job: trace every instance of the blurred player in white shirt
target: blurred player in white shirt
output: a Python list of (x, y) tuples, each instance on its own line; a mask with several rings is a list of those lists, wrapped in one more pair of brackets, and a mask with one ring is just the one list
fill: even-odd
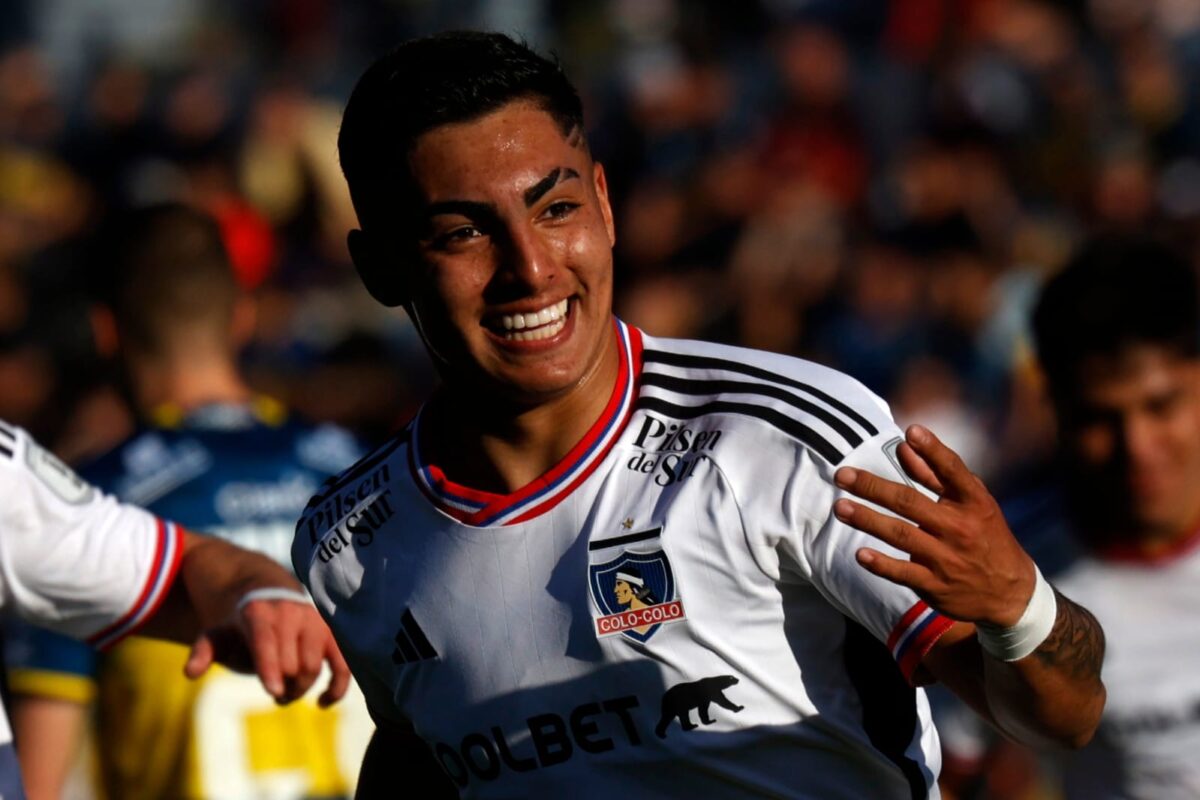
[[(290, 702), (305, 693), (327, 661), (333, 672), (322, 702), (331, 703), (343, 695), (350, 677), (331, 637), (290, 574), (270, 560), (221, 541), (193, 535), (136, 507), (121, 504), (90, 486), (18, 428), (0, 422), (0, 604), (22, 618), (106, 648), (133, 632), (193, 644), (184, 672), (196, 678), (217, 660), (239, 669), (257, 672), (266, 690), (280, 702)], [(0, 795), (7, 800), (24, 797), (7, 721), (0, 717)]]
[(1065, 760), (1065, 790), (1071, 800), (1118, 798), (1181, 800), (1200, 796), (1200, 513), (1200, 318), (1195, 271), (1182, 257), (1157, 242), (1133, 238), (1103, 238), (1090, 243), (1044, 290), (1034, 318), (1038, 352), (1046, 373), (1059, 424), (1067, 504), (1071, 525), (1088, 554), (1057, 580), (1058, 585), (1093, 611), (1106, 630), (1108, 647), (1103, 668), (1109, 701), (1093, 743)]

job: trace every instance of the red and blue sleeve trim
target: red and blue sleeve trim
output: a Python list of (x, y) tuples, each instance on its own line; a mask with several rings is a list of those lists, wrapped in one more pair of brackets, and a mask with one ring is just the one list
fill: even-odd
[(464, 523), (479, 527), (516, 524), (540, 515), (555, 506), (589, 476), (609, 452), (631, 416), (634, 406), (636, 382), (641, 360), (641, 336), (639, 331), (614, 319), (620, 362), (618, 378), (606, 407), (591, 428), (561, 461), (546, 473), (508, 496), (478, 491), (452, 482), (437, 467), (423, 463), (419, 446), (420, 419), (414, 420), (409, 451), (411, 467), (419, 487), (442, 511)]
[(888, 638), (886, 645), (897, 663), (906, 680), (912, 683), (915, 670), (934, 643), (954, 625), (955, 621), (940, 614), (930, 607), (923, 601), (917, 601), (898, 621)]
[(183, 554), (183, 535), (181, 529), (173, 523), (157, 519), (157, 538), (153, 562), (139, 595), (129, 610), (115, 622), (87, 639), (88, 643), (101, 650), (107, 650), (126, 637), (136, 632), (160, 607), (176, 577)]

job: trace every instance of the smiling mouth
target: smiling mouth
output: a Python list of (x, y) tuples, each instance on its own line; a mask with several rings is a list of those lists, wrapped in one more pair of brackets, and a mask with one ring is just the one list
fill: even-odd
[(538, 310), (526, 313), (508, 314), (501, 315), (491, 321), (487, 327), (507, 341), (527, 342), (551, 338), (560, 332), (566, 323), (570, 299), (565, 299)]

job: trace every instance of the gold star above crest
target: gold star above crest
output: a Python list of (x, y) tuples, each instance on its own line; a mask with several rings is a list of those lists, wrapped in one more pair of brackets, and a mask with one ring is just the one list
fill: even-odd
[(628, 530), (632, 528), (634, 524), (634, 521), (632, 517), (627, 517), (621, 524), (624, 529)]

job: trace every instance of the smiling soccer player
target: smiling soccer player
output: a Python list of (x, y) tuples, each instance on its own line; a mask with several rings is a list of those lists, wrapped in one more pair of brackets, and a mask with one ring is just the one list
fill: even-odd
[[(359, 81), (345, 112), (338, 148), (361, 225), (348, 240), (362, 280), (381, 303), (405, 307), (444, 380), (406, 431), (323, 489), (298, 527), (293, 562), (334, 630), (380, 725), (364, 766), (362, 797), (393, 797), (404, 780), (393, 737), (415, 729), (453, 786), (470, 797), (936, 797), (937, 741), (920, 681), (940, 679), (1015, 737), (1077, 746), (1092, 735), (1105, 693), (1098, 674), (1103, 635), (1088, 613), (1055, 593), (1016, 543), (986, 490), (950, 451), (922, 429), (900, 434), (882, 402), (851, 378), (815, 364), (756, 351), (650, 337), (612, 317), (613, 220), (604, 172), (587, 150), (578, 95), (557, 66), (499, 34), (454, 33), (408, 42), (377, 61)], [(353, 541), (323, 512), (330, 500), (372, 486), (385, 469), (389, 477), (345, 513), (364, 513), (385, 496), (394, 512), (370, 540)]]

